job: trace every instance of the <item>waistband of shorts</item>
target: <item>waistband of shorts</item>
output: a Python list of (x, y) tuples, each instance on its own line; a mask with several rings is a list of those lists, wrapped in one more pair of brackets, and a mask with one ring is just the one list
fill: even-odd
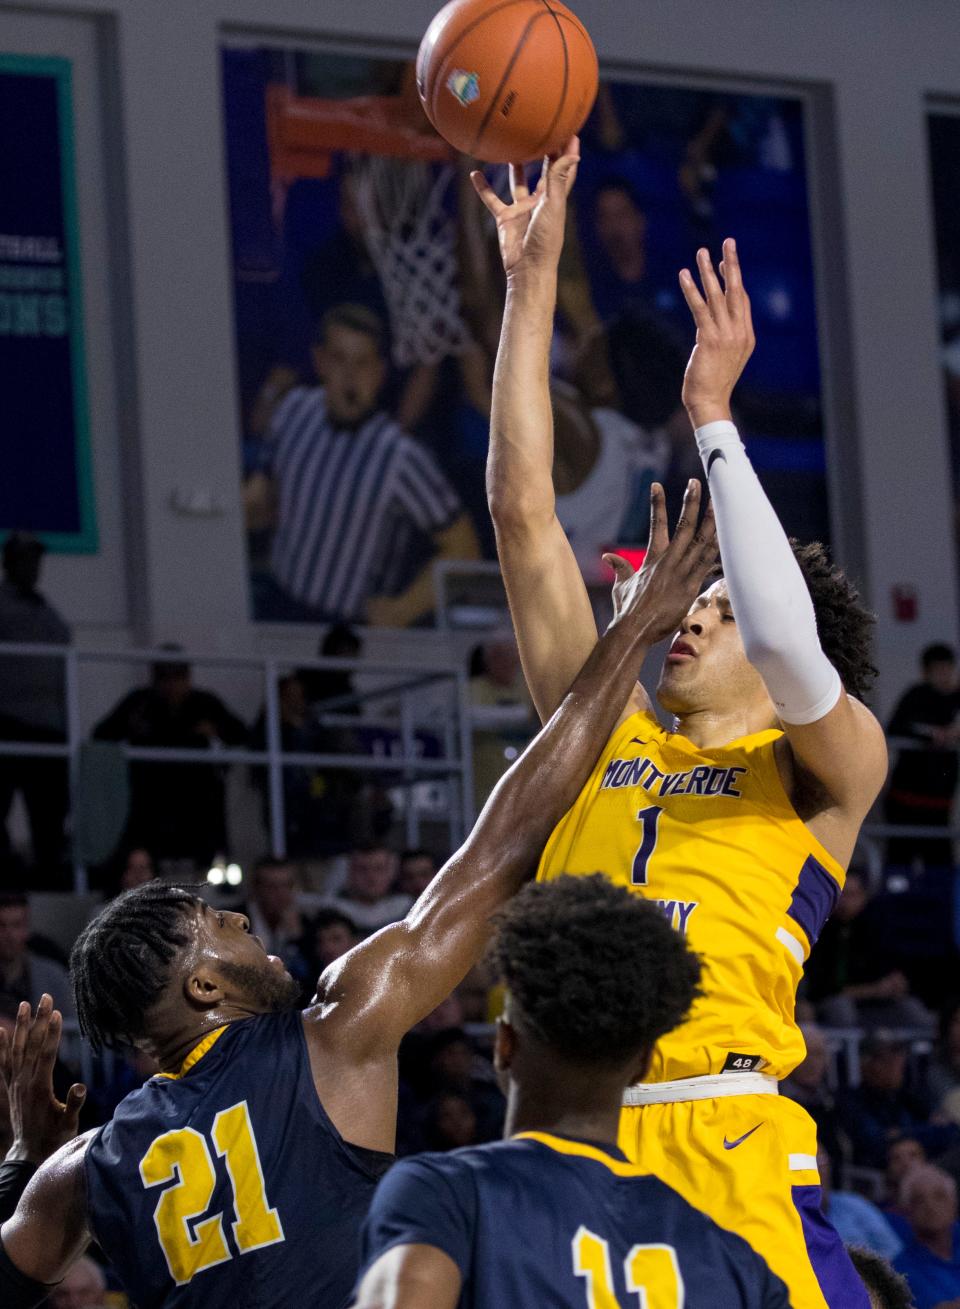
[(779, 1095), (778, 1081), (774, 1076), (753, 1072), (701, 1076), (650, 1084), (638, 1084), (627, 1088), (624, 1093), (622, 1103), (625, 1108), (663, 1103), (680, 1102), (731, 1096), (760, 1094), (767, 1095)]

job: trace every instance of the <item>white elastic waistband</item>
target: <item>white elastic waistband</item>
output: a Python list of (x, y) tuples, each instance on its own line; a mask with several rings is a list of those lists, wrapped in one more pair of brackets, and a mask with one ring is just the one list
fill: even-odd
[(703, 1076), (651, 1084), (639, 1084), (627, 1088), (623, 1096), (622, 1105), (631, 1107), (662, 1103), (689, 1101), (721, 1097), (754, 1094), (779, 1095), (778, 1083), (775, 1077), (759, 1073), (729, 1073), (725, 1074)]

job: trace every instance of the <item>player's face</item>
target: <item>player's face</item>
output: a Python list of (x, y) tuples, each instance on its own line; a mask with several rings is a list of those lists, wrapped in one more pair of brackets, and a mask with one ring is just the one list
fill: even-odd
[(197, 911), (197, 930), (193, 958), (187, 962), (191, 972), (203, 972), (222, 990), (225, 1001), (258, 1012), (272, 1012), (292, 1008), (299, 1000), (299, 988), (278, 957), (267, 954), (261, 941), (250, 933), (247, 917), (237, 912), (216, 910), (205, 904)]
[(356, 424), (374, 410), (385, 379), (385, 365), (375, 340), (367, 333), (336, 324), (328, 329), (324, 342), (315, 350), (315, 367), (326, 389), (326, 404), (333, 422), (348, 425)]
[(762, 703), (767, 697), (760, 675), (748, 661), (730, 603), (725, 582), (721, 579), (701, 594), (695, 601), (674, 638), (665, 660), (657, 692), (657, 698), (667, 711), (680, 716), (698, 711), (724, 712), (735, 711), (748, 703)]

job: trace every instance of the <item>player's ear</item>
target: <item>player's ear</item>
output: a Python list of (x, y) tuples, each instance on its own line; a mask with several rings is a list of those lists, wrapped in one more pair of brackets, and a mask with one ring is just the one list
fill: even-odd
[(639, 1053), (635, 1064), (630, 1076), (629, 1086), (642, 1082), (648, 1072), (654, 1048), (650, 1047), (643, 1050)]
[(494, 1067), (498, 1073), (505, 1073), (510, 1069), (516, 1052), (517, 1040), (516, 1030), (505, 1016), (497, 1018), (493, 1053), (494, 1057)]
[(225, 995), (220, 981), (214, 974), (203, 967), (199, 967), (187, 974), (184, 983), (185, 997), (192, 1005), (207, 1009), (212, 1008), (224, 1001)]

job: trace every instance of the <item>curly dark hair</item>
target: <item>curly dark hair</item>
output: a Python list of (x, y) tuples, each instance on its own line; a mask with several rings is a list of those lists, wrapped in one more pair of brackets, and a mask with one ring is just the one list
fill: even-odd
[(819, 541), (802, 544), (792, 538), (790, 543), (807, 585), (814, 607), (820, 643), (826, 656), (837, 671), (845, 690), (857, 699), (864, 699), (879, 673), (872, 661), (872, 630), (877, 618), (862, 603), (858, 590), (840, 568), (831, 562), (824, 546)]
[(133, 1044), (146, 1034), (145, 1017), (169, 981), (171, 960), (192, 939), (186, 923), (187, 916), (203, 903), (200, 897), (183, 888), (152, 882), (117, 896), (84, 929), (71, 950), (70, 966), (80, 1030), (96, 1049)]
[(528, 884), (496, 919), (497, 931), (492, 950), (493, 962), (518, 1011), (519, 1024), (570, 1063), (616, 1066), (645, 1050), (682, 1022), (700, 991), (701, 963), (657, 907), (598, 874), (584, 877), (561, 876), (554, 881)]
[(856, 1271), (867, 1289), (873, 1309), (911, 1309), (914, 1304), (913, 1296), (906, 1280), (896, 1272), (889, 1262), (873, 1252), (861, 1247), (848, 1246), (847, 1250)]

